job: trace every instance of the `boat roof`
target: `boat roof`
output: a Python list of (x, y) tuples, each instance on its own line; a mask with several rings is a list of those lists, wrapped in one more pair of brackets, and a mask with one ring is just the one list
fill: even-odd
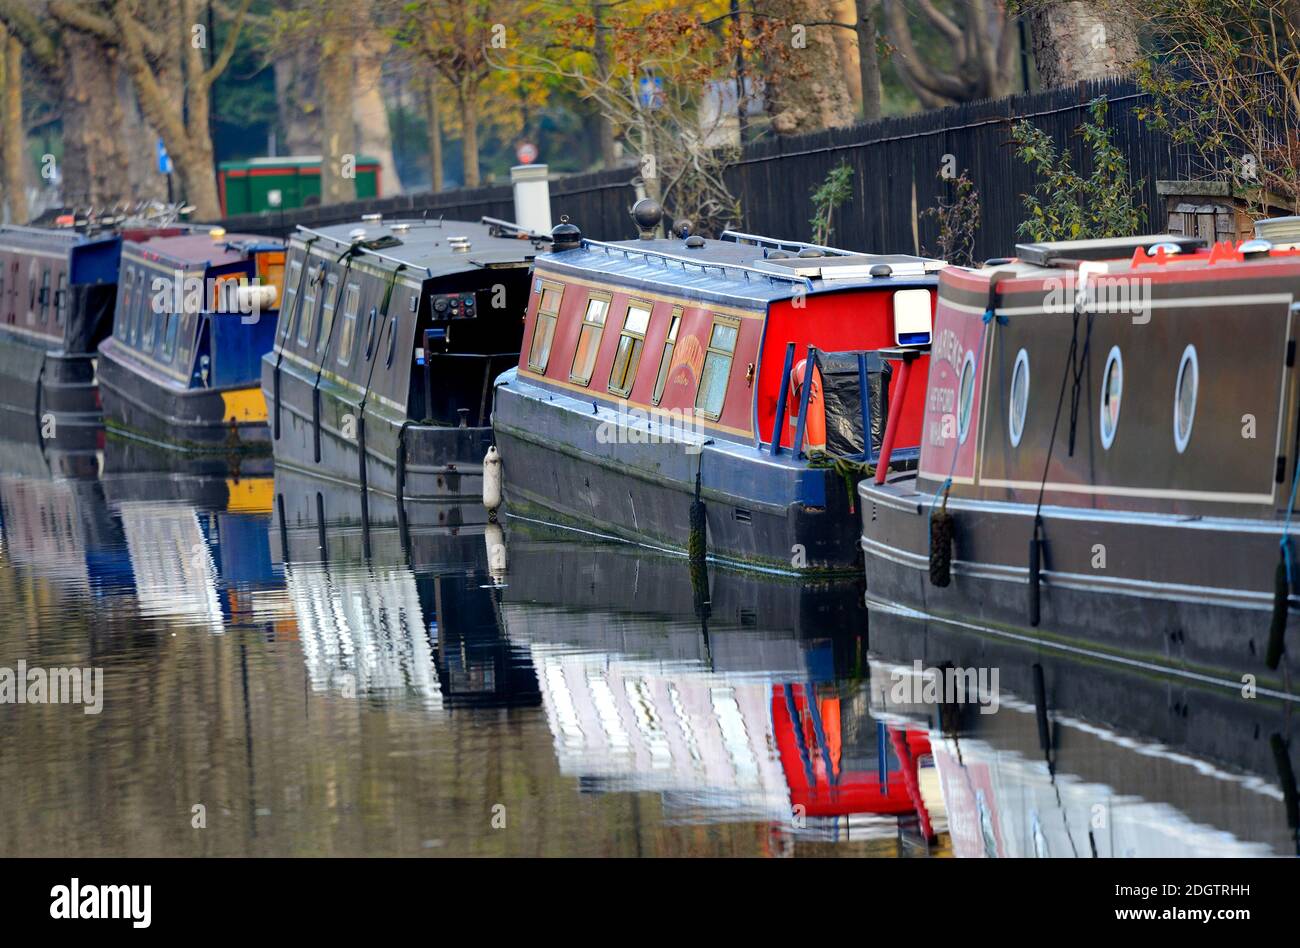
[(208, 269), (246, 260), (249, 254), (257, 250), (274, 250), (283, 248), (283, 242), (273, 238), (250, 234), (222, 234), (215, 236), (210, 230), (173, 236), (160, 236), (126, 242), (148, 258), (176, 263), (186, 268), (202, 267)]
[(70, 250), (74, 246), (106, 240), (116, 239), (116, 235), (110, 231), (91, 235), (69, 228), (46, 228), (16, 225), (0, 225), (0, 244), (57, 252)]
[(547, 266), (589, 275), (595, 273), (614, 281), (657, 290), (668, 288), (679, 295), (752, 306), (805, 295), (865, 288), (933, 286), (944, 261), (907, 254), (866, 254), (792, 241), (778, 241), (728, 233), (724, 239), (682, 238), (639, 239), (606, 243), (584, 239), (578, 248), (541, 255), (538, 262)]
[(426, 279), (484, 268), (529, 265), (540, 250), (544, 236), (530, 233), (510, 223), (485, 218), (478, 223), (446, 220), (362, 220), (313, 228), (299, 227), (291, 239), (294, 244), (304, 244), (310, 240), (332, 244), (338, 255), (353, 247), (377, 265), (391, 269), (399, 267), (423, 271)]

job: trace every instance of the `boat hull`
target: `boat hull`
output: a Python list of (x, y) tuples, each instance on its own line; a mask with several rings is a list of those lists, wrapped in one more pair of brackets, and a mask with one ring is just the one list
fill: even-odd
[(112, 338), (101, 344), (99, 364), (100, 386), (106, 425), (113, 433), (166, 445), (177, 450), (198, 452), (265, 453), (270, 449), (270, 432), (267, 424), (265, 404), (257, 385), (236, 385), (199, 389), (184, 388), (139, 363)]
[[(860, 484), (862, 540), (869, 597), (984, 628), (985, 632), (1067, 651), (1093, 651), (1137, 666), (1240, 679), (1252, 675), (1259, 684), (1277, 685), (1281, 673), (1266, 668), (1274, 580), (1282, 523), (1230, 518), (1204, 518), (1047, 506), (1042, 509), (1045, 541), (1039, 598), (1040, 620), (1036, 627), (1030, 620), (1029, 546), (1034, 520), (1034, 505), (952, 497), (947, 506), (955, 521), (951, 581), (947, 587), (934, 587), (929, 576), (931, 494), (917, 492), (913, 476), (882, 485)], [(1300, 671), (1300, 661), (1283, 656), (1292, 673)]]
[(14, 334), (0, 333), (0, 410), (15, 422), (30, 424), (43, 441), (54, 442), (60, 450), (93, 450), (97, 445), (103, 423), (96, 373), (96, 357), (87, 353), (67, 353), (47, 348), (47, 343), (28, 339)]
[[(450, 501), (466, 497), (482, 498), (482, 460), (493, 439), (491, 427), (461, 427), (413, 424), (381, 405), (369, 404), (363, 409), (351, 400), (342, 386), (316, 388), (297, 368), (286, 363), (280, 370), (278, 405), (275, 380), (275, 353), (263, 360), (263, 393), (274, 430), (278, 413), (278, 437), (271, 438), (276, 464), (321, 479), (360, 487), (364, 483), (360, 457), (364, 446), (365, 457), (364, 484), (369, 491), (413, 501)], [(316, 446), (319, 431), (319, 460)]]
[(737, 567), (762, 569), (799, 576), (851, 575), (861, 569), (852, 496), (843, 476), (832, 468), (810, 468), (803, 462), (791, 464), (788, 452), (777, 459), (751, 445), (707, 438), (701, 443), (638, 443), (637, 439), (603, 439), (602, 426), (614, 413), (594, 414), (591, 405), (520, 380), (512, 371), (498, 381), (493, 422), (503, 467), (507, 514), (562, 523), (671, 551), (684, 552), (688, 549), (697, 470), (705, 509), (707, 552), (712, 559)]

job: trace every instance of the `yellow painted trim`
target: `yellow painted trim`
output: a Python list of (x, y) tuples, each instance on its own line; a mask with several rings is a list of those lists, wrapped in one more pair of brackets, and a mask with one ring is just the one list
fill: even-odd
[(231, 512), (269, 513), (273, 510), (274, 482), (273, 477), (254, 477), (237, 480), (227, 479), (228, 500), (226, 509)]
[[(550, 385), (557, 386), (570, 391), (608, 403), (617, 404), (621, 402), (632, 408), (640, 409), (651, 415), (672, 419), (682, 417), (683, 409), (671, 410), (624, 398), (611, 397), (602, 392), (579, 385), (548, 378), (534, 372), (518, 369), (518, 375)], [(695, 412), (694, 423), (699, 426), (752, 439), (752, 430), (728, 426), (711, 421)]]
[(222, 392), (223, 410), (223, 420), (235, 422), (266, 422), (268, 417), (266, 405), (260, 386), (256, 386)]
[(715, 304), (709, 301), (695, 300), (648, 291), (638, 286), (629, 286), (613, 281), (598, 282), (577, 277), (560, 276), (553, 271), (536, 268), (535, 272), (539, 278), (547, 282), (559, 282), (568, 285), (580, 286), (607, 293), (620, 292), (633, 297), (695, 309), (702, 309), (717, 314), (743, 319), (765, 320), (767, 304), (760, 302), (760, 309), (743, 309)]

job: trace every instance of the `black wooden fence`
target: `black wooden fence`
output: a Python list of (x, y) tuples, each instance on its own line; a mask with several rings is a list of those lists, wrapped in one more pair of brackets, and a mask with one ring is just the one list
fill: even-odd
[[(1087, 117), (1087, 105), (1100, 94), (1108, 97), (1111, 137), (1128, 157), (1132, 181), (1142, 183), (1139, 200), (1145, 210), (1143, 229), (1154, 232), (1165, 227), (1156, 180), (1196, 178), (1205, 174), (1194, 148), (1176, 145), (1137, 116), (1136, 110), (1147, 100), (1131, 80), (1108, 80), (985, 101), (796, 137), (773, 137), (748, 145), (726, 177), (743, 210), (738, 229), (787, 238), (810, 240), (811, 192), (841, 160), (852, 165), (854, 197), (836, 212), (833, 245), (876, 252), (935, 251), (938, 223), (922, 214), (953, 188), (938, 176), (948, 154), (957, 172), (967, 171), (981, 198), (981, 225), (976, 235), (976, 258), (1009, 255), (1016, 241), (1016, 227), (1025, 217), (1021, 196), (1034, 188), (1034, 173), (1015, 155), (1009, 132), (1015, 120), (1028, 119), (1070, 150), (1076, 171), (1091, 173), (1077, 129)], [(229, 230), (284, 235), (300, 223), (309, 226), (355, 220), (363, 213), (470, 220), (485, 216), (513, 218), (512, 190), (508, 184), (469, 190), (414, 193), (376, 200), (231, 217), (221, 223)], [(636, 236), (628, 211), (636, 198), (631, 182), (635, 169), (621, 169), (555, 178), (551, 184), (552, 216), (566, 215), (590, 237), (611, 240)]]

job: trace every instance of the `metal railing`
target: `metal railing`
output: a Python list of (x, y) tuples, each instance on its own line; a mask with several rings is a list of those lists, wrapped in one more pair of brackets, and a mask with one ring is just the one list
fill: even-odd
[(581, 242), (583, 247), (602, 250), (606, 253), (618, 252), (627, 257), (639, 255), (648, 259), (658, 259), (665, 263), (676, 262), (682, 265), (683, 271), (687, 266), (696, 267), (706, 273), (711, 269), (720, 271), (725, 279), (729, 271), (744, 275), (744, 279), (748, 281), (755, 275), (771, 280), (779, 280), (791, 283), (801, 284), (810, 289), (814, 286), (812, 280), (806, 277), (792, 274), (785, 274), (755, 267), (739, 264), (697, 260), (689, 257), (641, 247), (615, 244), (585, 239)]

